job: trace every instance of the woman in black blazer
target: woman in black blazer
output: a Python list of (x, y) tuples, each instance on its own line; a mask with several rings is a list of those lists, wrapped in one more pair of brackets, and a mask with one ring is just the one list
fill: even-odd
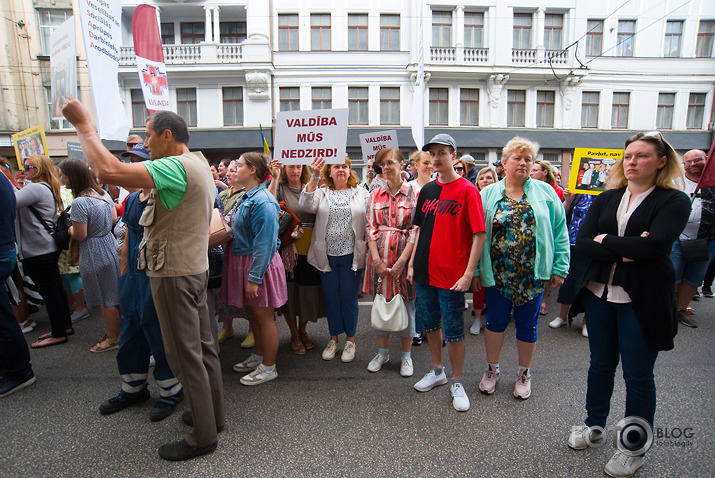
[(674, 271), (669, 256), (672, 245), (686, 224), (691, 204), (686, 194), (678, 190), (684, 171), (675, 151), (658, 132), (638, 133), (626, 141), (623, 157), (615, 163), (607, 180), (608, 190), (595, 199), (580, 229), (576, 243), (576, 251), (591, 260), (576, 307), (572, 307), (570, 315), (584, 309), (589, 326), (590, 366), (588, 371), (585, 426), (573, 429), (567, 444), (573, 449), (584, 449), (603, 439), (614, 385), (614, 377), (620, 356), (626, 388), (626, 408), (617, 451), (606, 465), (605, 472), (612, 477), (631, 476), (643, 465), (643, 455), (652, 443), (652, 430), (656, 400), (653, 370), (658, 351), (672, 349), (677, 326), (674, 290)]

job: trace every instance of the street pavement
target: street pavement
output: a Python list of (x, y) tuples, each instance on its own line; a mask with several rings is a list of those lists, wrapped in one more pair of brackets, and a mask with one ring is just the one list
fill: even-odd
[[(31, 351), (37, 384), (0, 400), (0, 477), (200, 477), (204, 476), (239, 477), (387, 477), (485, 476), (502, 477), (600, 477), (616, 446), (611, 438), (604, 446), (576, 452), (565, 445), (572, 426), (583, 424), (589, 342), (580, 336), (580, 317), (571, 328), (549, 329), (547, 325), (558, 309), (552, 293), (549, 316), (542, 316), (532, 373), (533, 395), (523, 402), (511, 395), (517, 366), (513, 324), (507, 330), (501, 362), (501, 380), (493, 396), (485, 396), (477, 388), (486, 363), (482, 336), (468, 335), (464, 380), (472, 408), (463, 414), (452, 409), (448, 385), (421, 394), (412, 387), (431, 366), (427, 344), (412, 349), (416, 375), (408, 379), (399, 376), (399, 338), (390, 339), (391, 360), (378, 374), (365, 369), (378, 348), (369, 323), (370, 298), (361, 299), (356, 358), (352, 363), (322, 360), (320, 355), (329, 338), (325, 319), (307, 328), (317, 347), (300, 357), (290, 351), (288, 327), (280, 316), (278, 320), (282, 340), (277, 361), (278, 379), (255, 387), (242, 386), (231, 366), (249, 354), (238, 346), (248, 330), (246, 320), (235, 320), (236, 337), (222, 344), (221, 356), (228, 423), (214, 454), (177, 464), (158, 458), (158, 446), (181, 438), (187, 429), (179, 420), (186, 403), (164, 422), (150, 423), (148, 414), (158, 396), (156, 384), (150, 378), (151, 401), (110, 416), (99, 416), (98, 405), (118, 392), (119, 381), (114, 352), (95, 355), (88, 350), (105, 331), (98, 309), (77, 325), (69, 344)], [(714, 425), (715, 412), (711, 395), (715, 299), (704, 298), (693, 303), (700, 328), (680, 327), (674, 350), (659, 354), (655, 371), (657, 389), (656, 438), (638, 477), (678, 477), (715, 476)], [(619, 369), (608, 424), (614, 427), (623, 416), (625, 392)], [(50, 328), (45, 311), (33, 315), (40, 326), (25, 337), (31, 342)], [(471, 318), (465, 313), (465, 329), (471, 325)]]

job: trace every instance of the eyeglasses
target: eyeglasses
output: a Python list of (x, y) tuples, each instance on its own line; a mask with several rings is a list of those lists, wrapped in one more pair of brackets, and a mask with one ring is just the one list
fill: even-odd
[(134, 147), (142, 143), (126, 143), (126, 146), (129, 147), (133, 148)]
[(26, 169), (37, 169), (37, 167), (35, 166), (27, 165), (23, 165), (23, 168)]
[(664, 140), (661, 133), (658, 131), (648, 131), (650, 132), (645, 132), (641, 133), (641, 138), (653, 138), (658, 140), (663, 144), (664, 144)]
[(683, 164), (687, 166), (691, 165), (691, 164), (703, 162), (707, 159), (706, 158), (705, 156), (700, 156), (702, 157), (695, 158), (691, 160), (687, 161), (683, 161)]
[(462, 167), (456, 167), (454, 168), (456, 172), (463, 172), (464, 170), (464, 168)]

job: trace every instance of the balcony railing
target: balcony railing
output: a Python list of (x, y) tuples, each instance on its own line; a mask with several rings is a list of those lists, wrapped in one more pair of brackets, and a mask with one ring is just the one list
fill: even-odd
[(454, 63), (456, 59), (455, 50), (457, 50), (453, 47), (430, 47), (430, 57), (432, 63)]
[(488, 48), (470, 48), (464, 47), (464, 59), (465, 63), (486, 63), (488, 60)]
[(486, 63), (488, 60), (488, 54), (489, 50), (486, 48), (437, 47), (436, 47), (430, 47), (430, 63), (437, 63), (462, 64)]
[(536, 54), (537, 50), (533, 49), (512, 49), (512, 62), (521, 64), (522, 63), (536, 63)]
[(545, 50), (544, 55), (545, 55), (545, 59), (548, 63), (549, 61), (554, 65), (563, 65), (567, 64), (568, 57), (567, 59), (568, 52), (565, 50)]
[[(243, 56), (242, 44), (218, 44), (209, 43), (207, 44), (165, 45), (163, 45), (163, 49), (165, 64), (219, 63), (236, 62), (241, 60)], [(134, 48), (130, 46), (121, 47), (119, 64), (122, 66), (131, 66), (136, 64)]]

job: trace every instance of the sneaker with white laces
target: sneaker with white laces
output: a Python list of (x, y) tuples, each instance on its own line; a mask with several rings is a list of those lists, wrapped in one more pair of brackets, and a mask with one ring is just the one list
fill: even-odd
[(348, 363), (353, 361), (355, 357), (356, 347), (354, 342), (350, 341), (346, 341), (343, 351), (341, 355), (341, 362)]
[(617, 451), (607, 463), (604, 470), (606, 474), (614, 478), (624, 478), (633, 476), (639, 468), (643, 466), (644, 462), (644, 458), (641, 456), (633, 456), (627, 455), (620, 451)]
[(473, 323), (469, 330), (470, 334), (474, 335), (478, 335), (480, 334), (481, 324), (481, 320), (479, 317), (475, 318)]
[(328, 361), (333, 359), (338, 351), (339, 347), (338, 343), (331, 339), (327, 345), (322, 353), (322, 359)]
[(452, 404), (454, 409), (461, 412), (468, 411), (470, 407), (470, 402), (462, 384), (457, 382), (456, 382), (451, 385)]
[(490, 395), (494, 393), (496, 384), (499, 380), (500, 373), (498, 371), (494, 371), (491, 366), (488, 365), (487, 369), (484, 374), (479, 384), (479, 388), (481, 392)]
[(517, 377), (513, 392), (515, 397), (525, 400), (529, 398), (531, 394), (531, 377), (530, 373), (528, 369), (527, 369), (520, 373), (517, 372)]
[(236, 372), (249, 372), (254, 370), (261, 364), (256, 358), (255, 354), (252, 353), (248, 358), (241, 362), (234, 365), (232, 369)]
[(423, 376), (423, 378), (414, 385), (415, 389), (421, 392), (425, 392), (429, 391), (436, 386), (446, 384), (448, 380), (444, 371), (444, 369), (440, 375), (435, 374), (434, 370), (431, 370), (430, 372)]
[(373, 372), (378, 372), (382, 367), (385, 363), (389, 362), (389, 355), (383, 355), (379, 353), (369, 362), (367, 367), (368, 371)]
[(556, 329), (561, 327), (567, 324), (566, 320), (558, 316), (548, 324), (550, 328)]
[(414, 372), (412, 359), (409, 357), (401, 357), (400, 375), (404, 377), (411, 377)]
[(244, 385), (251, 386), (260, 384), (274, 379), (278, 376), (275, 366), (272, 371), (268, 372), (263, 364), (259, 364), (257, 368), (253, 371), (246, 375), (240, 379), (240, 383)]
[(567, 445), (574, 450), (582, 450), (587, 448), (591, 445), (600, 442), (603, 438), (602, 433), (596, 430), (592, 430), (589, 426), (583, 425), (579, 427), (573, 427), (567, 442)]

